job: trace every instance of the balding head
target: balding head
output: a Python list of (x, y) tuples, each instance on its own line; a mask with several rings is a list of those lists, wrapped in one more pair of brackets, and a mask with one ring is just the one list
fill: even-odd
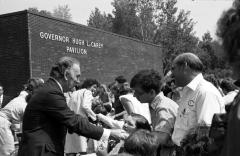
[(174, 59), (172, 67), (172, 73), (175, 80), (175, 84), (178, 86), (183, 87), (193, 80), (195, 77), (196, 76), (203, 71), (203, 65), (201, 61), (195, 54), (191, 53), (184, 53), (179, 55)]
[(71, 90), (74, 87), (80, 82), (80, 77), (81, 73), (80, 68), (80, 63), (77, 59), (69, 57), (63, 57), (59, 59), (57, 63), (53, 66), (51, 71), (50, 76), (54, 78), (60, 83), (62, 87), (64, 92)]
[(202, 62), (199, 58), (199, 57), (192, 53), (185, 53), (178, 55), (174, 60), (174, 64), (178, 66), (187, 66), (192, 70), (196, 72), (202, 72), (203, 70), (203, 66)]
[(70, 68), (75, 64), (80, 65), (80, 63), (77, 59), (70, 57), (61, 57), (53, 66), (50, 73), (50, 76), (55, 78), (58, 79), (63, 77), (64, 76), (64, 72), (68, 69)]

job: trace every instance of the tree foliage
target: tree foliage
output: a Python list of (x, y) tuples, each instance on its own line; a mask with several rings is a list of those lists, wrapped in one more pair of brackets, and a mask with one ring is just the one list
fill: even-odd
[(28, 10), (34, 13), (36, 13), (47, 16), (52, 16), (52, 13), (50, 11), (44, 10), (39, 10), (35, 7), (30, 8), (32, 7), (28, 8)]
[[(229, 66), (224, 61), (222, 53), (222, 48), (219, 42), (213, 40), (209, 32), (206, 32), (201, 39), (200, 39), (195, 36), (194, 27), (195, 24), (192, 18), (190, 18), (190, 11), (179, 10), (176, 5), (178, 0), (114, 0), (112, 4), (114, 8), (112, 17), (111, 15), (101, 14), (100, 10), (96, 9), (90, 16), (88, 21), (88, 25), (105, 30), (112, 31), (112, 32), (152, 43), (160, 45), (165, 56), (163, 59), (163, 72), (170, 70), (172, 60), (180, 53), (189, 52), (196, 53), (204, 63), (206, 71), (211, 72), (216, 69), (217, 70), (226, 69), (228, 74)], [(236, 0), (234, 6), (239, 5), (239, 2)], [(107, 18), (109, 16), (112, 18)]]
[(164, 70), (169, 70), (171, 63), (170, 63), (173, 59), (177, 55), (184, 52), (194, 52), (198, 41), (194, 34), (193, 29), (194, 24), (193, 19), (189, 18), (189, 16), (190, 12), (187, 12), (181, 9), (178, 13), (178, 9), (176, 6), (177, 0), (169, 0), (165, 1), (160, 1), (160, 2), (156, 4), (155, 18), (157, 25), (158, 28), (156, 34), (152, 43), (159, 44), (163, 47), (163, 51), (165, 55), (165, 57), (163, 61), (163, 64)]
[(98, 8), (95, 8), (95, 10), (91, 12), (90, 16), (87, 22), (87, 25), (95, 28), (101, 29), (107, 31), (112, 31), (112, 18), (113, 18), (111, 14), (106, 15), (105, 11), (103, 14), (102, 14)]
[(53, 10), (52, 16), (58, 18), (66, 20), (70, 20), (69, 21), (72, 19), (72, 15), (71, 15), (69, 6), (67, 5), (61, 5), (63, 6), (59, 5), (58, 6), (58, 7)]
[(141, 39), (144, 41), (153, 42), (154, 37), (156, 33), (157, 27), (157, 26), (154, 20), (154, 10), (155, 12), (154, 5), (154, 0), (150, 0), (147, 2), (144, 0), (140, 0), (138, 1), (137, 2), (137, 15), (139, 19), (139, 27), (141, 34)]
[(134, 3), (129, 2), (131, 1), (121, 0), (114, 0), (112, 3), (113, 7), (114, 5), (113, 16), (114, 14), (113, 23), (113, 32), (119, 34), (130, 37), (136, 38), (141, 40), (141, 33), (139, 29), (139, 26), (140, 22), (138, 17), (136, 13), (137, 13), (136, 10), (137, 5)]
[(68, 5), (62, 5), (64, 6), (59, 5), (58, 7), (53, 10), (53, 12), (52, 12), (45, 10), (39, 10), (38, 8), (34, 7), (32, 7), (28, 8), (28, 10), (34, 13), (36, 13), (47, 16), (50, 16), (66, 20), (71, 20), (71, 16), (70, 9)]
[[(223, 48), (221, 47), (220, 43), (212, 39), (210, 32), (207, 32), (202, 36), (202, 40), (199, 41), (198, 46), (198, 54), (204, 65), (207, 73), (213, 73), (216, 75), (220, 76), (213, 70), (217, 71), (221, 70), (226, 71), (226, 75), (232, 72), (227, 71), (231, 68), (230, 67), (226, 62), (224, 56)], [(219, 72), (222, 74), (224, 73)], [(226, 70), (223, 70), (224, 69)]]

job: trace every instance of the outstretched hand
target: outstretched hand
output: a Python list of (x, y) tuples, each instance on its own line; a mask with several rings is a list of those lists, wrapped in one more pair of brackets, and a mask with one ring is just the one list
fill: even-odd
[(111, 131), (110, 136), (111, 136), (117, 139), (122, 139), (122, 140), (127, 138), (129, 134), (125, 131), (121, 129), (111, 129)]

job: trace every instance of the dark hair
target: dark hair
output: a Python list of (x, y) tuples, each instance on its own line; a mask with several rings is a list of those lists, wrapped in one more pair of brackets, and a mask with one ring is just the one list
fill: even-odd
[(196, 55), (192, 53), (183, 53), (179, 55), (175, 58), (174, 62), (175, 60), (176, 65), (181, 66), (187, 65), (188, 67), (194, 71), (198, 72), (202, 72), (203, 71), (203, 67), (204, 67), (202, 62), (197, 55)]
[(130, 116), (136, 121), (135, 125), (136, 123), (136, 129), (143, 129), (151, 131), (151, 127), (147, 119), (143, 116), (139, 114), (133, 113), (130, 114)]
[(223, 90), (227, 92), (233, 91), (238, 88), (234, 85), (234, 84), (233, 80), (229, 79), (223, 79), (220, 84), (220, 86)]
[(27, 82), (27, 84), (25, 84), (25, 88), (24, 90), (28, 92), (28, 95), (26, 97), (26, 101), (28, 102), (32, 96), (35, 90), (43, 86), (44, 82), (45, 81), (41, 78), (30, 78)]
[(150, 92), (152, 89), (155, 90), (155, 91), (157, 95), (160, 91), (161, 85), (162, 85), (161, 78), (160, 74), (156, 71), (152, 69), (150, 70), (142, 70), (137, 73), (131, 80), (130, 85), (131, 88), (133, 88), (137, 86), (139, 86), (146, 92)]
[(98, 88), (100, 84), (99, 83), (96, 79), (93, 79), (89, 78), (85, 80), (84, 79), (83, 85), (82, 83), (81, 88), (88, 88), (92, 86), (93, 85), (97, 85)]
[(124, 148), (126, 152), (134, 155), (145, 156), (156, 156), (157, 152), (158, 144), (158, 137), (154, 134), (149, 131), (141, 129), (133, 133), (126, 139), (124, 144)]
[(133, 89), (129, 88), (121, 87), (119, 90), (120, 97), (121, 95), (125, 95), (129, 93), (133, 93)]
[(203, 76), (205, 77), (204, 78), (208, 81), (211, 82), (214, 86), (218, 88), (220, 85), (219, 86), (219, 81), (218, 80), (214, 74), (207, 74)]
[(225, 51), (225, 53), (229, 60), (229, 62), (231, 62), (235, 60), (238, 61), (240, 60), (240, 54), (238, 50), (236, 50), (240, 48), (240, 6), (238, 5), (235, 6), (237, 7), (233, 7), (223, 13), (221, 17), (218, 21), (218, 25), (217, 34), (222, 40), (222, 44)]
[(80, 63), (77, 59), (69, 57), (63, 57), (59, 59), (53, 66), (50, 73), (50, 76), (56, 78), (60, 78), (64, 77), (64, 75), (65, 71), (73, 66), (73, 64), (77, 64), (80, 65)]
[(31, 92), (35, 89), (43, 85), (44, 84), (44, 80), (41, 78), (35, 77), (37, 78), (31, 78), (26, 82), (28, 83), (24, 85), (24, 90), (28, 92)]
[(115, 78), (115, 82), (116, 81), (119, 83), (124, 83), (128, 81), (123, 77), (125, 76), (119, 76)]
[(173, 91), (171, 87), (170, 87), (168, 83), (165, 83), (162, 88), (161, 90), (165, 96), (166, 95), (167, 95)]
[(93, 109), (93, 111), (95, 114), (99, 114), (100, 113), (104, 115), (107, 115), (108, 111), (107, 110), (102, 104), (100, 104), (96, 105)]

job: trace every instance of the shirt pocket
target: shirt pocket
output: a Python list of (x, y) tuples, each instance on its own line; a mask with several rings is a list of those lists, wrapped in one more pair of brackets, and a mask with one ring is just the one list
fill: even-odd
[(187, 122), (187, 126), (192, 128), (193, 127), (194, 127), (197, 122), (196, 109), (195, 102), (192, 100), (190, 100), (187, 105), (186, 108)]
[(186, 110), (188, 109), (184, 108), (178, 111), (180, 111), (180, 123), (182, 124), (180, 124), (182, 128), (186, 128), (188, 125), (188, 114)]

